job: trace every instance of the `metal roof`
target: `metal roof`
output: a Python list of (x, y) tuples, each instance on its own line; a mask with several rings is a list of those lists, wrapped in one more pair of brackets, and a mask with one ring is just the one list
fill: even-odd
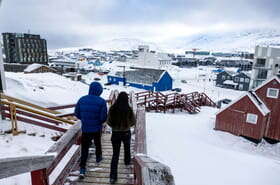
[[(125, 71), (125, 75), (126, 81), (127, 83), (131, 83), (144, 84), (151, 85), (155, 82), (157, 82), (161, 79), (162, 75), (167, 71), (163, 70), (155, 69), (141, 68), (134, 68), (134, 70)], [(123, 72), (116, 72), (115, 76), (121, 77), (125, 77), (124, 76)]]

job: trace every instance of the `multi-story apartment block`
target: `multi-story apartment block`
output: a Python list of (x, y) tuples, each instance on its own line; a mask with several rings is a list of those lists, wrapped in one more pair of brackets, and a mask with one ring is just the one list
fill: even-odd
[(11, 63), (26, 64), (37, 63), (46, 64), (48, 63), (47, 44), (46, 40), (40, 38), (40, 35), (29, 34), (15, 33), (2, 33), (3, 39), (5, 58), (5, 63)]
[(265, 47), (261, 46), (256, 46), (255, 51), (255, 56), (252, 73), (251, 77), (251, 81), (250, 88), (254, 88), (258, 86), (267, 79), (270, 78), (275, 75), (279, 75), (280, 73), (280, 48), (277, 48), (269, 46)]

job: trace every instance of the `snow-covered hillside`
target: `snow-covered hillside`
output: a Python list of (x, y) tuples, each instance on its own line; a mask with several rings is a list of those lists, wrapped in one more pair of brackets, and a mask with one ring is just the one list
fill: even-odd
[[(100, 41), (90, 46), (84, 46), (105, 51), (116, 50), (133, 50), (138, 48), (138, 45), (149, 45), (151, 50), (157, 50), (155, 51), (178, 53), (183, 54), (187, 50), (191, 50), (192, 48), (196, 48), (201, 50), (218, 51), (229, 52), (244, 51), (253, 52), (256, 45), (267, 45), (280, 46), (280, 29), (268, 29), (254, 29), (235, 31), (230, 32), (204, 33), (200, 33), (185, 37), (174, 38), (171, 40), (164, 40), (158, 43), (144, 41), (136, 38), (122, 38), (110, 40), (106, 40)], [(59, 50), (70, 51), (74, 51), (80, 48), (65, 48)]]
[(228, 32), (224, 33), (222, 32), (218, 33), (198, 34), (183, 38), (178, 38), (172, 41), (172, 43), (168, 42), (167, 46), (172, 46), (174, 51), (178, 51), (191, 50), (192, 48), (196, 48), (201, 50), (218, 51), (230, 52), (241, 51), (246, 51), (253, 52), (256, 45), (267, 45), (280, 46), (280, 29), (251, 29), (253, 30), (248, 30), (232, 32)]
[(113, 40), (99, 42), (92, 46), (93, 48), (106, 51), (115, 50), (137, 50), (139, 45), (149, 45), (151, 50), (161, 51), (162, 50), (161, 47), (156, 44), (152, 42), (146, 42), (142, 40), (138, 39), (121, 38), (117, 39), (113, 39)]
[(104, 40), (97, 42), (92, 45), (82, 47), (64, 48), (54, 50), (50, 50), (50, 53), (53, 54), (57, 51), (71, 52), (76, 51), (83, 48), (90, 48), (103, 51), (109, 51), (128, 50), (137, 50), (139, 45), (149, 45), (150, 49), (156, 51), (163, 51), (163, 48), (159, 45), (153, 42), (147, 42), (140, 39), (134, 38), (115, 38), (117, 39), (108, 40)]

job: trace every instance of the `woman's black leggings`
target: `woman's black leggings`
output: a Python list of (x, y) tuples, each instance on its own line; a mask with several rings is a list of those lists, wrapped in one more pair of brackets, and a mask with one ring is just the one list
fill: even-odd
[(122, 131), (114, 132), (113, 130), (111, 140), (113, 148), (113, 154), (111, 163), (111, 167), (110, 178), (117, 179), (118, 167), (119, 156), (120, 152), (121, 142), (123, 142), (124, 148), (124, 161), (125, 165), (126, 165), (130, 164), (131, 160), (130, 144), (131, 142), (131, 134), (130, 130), (128, 131)]

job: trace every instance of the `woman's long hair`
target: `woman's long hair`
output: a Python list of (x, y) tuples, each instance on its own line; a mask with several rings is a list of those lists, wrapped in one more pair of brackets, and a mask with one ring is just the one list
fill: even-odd
[(120, 119), (121, 120), (118, 120), (122, 125), (126, 127), (129, 126), (128, 119), (128, 117), (131, 110), (132, 112), (131, 106), (130, 108), (128, 99), (129, 100), (128, 96), (126, 92), (120, 92), (118, 96), (116, 101), (115, 102), (112, 106), (111, 108), (112, 114)]
[(126, 112), (130, 109), (128, 100), (129, 100), (128, 96), (126, 92), (120, 92), (115, 102), (112, 106), (113, 107), (119, 110)]

